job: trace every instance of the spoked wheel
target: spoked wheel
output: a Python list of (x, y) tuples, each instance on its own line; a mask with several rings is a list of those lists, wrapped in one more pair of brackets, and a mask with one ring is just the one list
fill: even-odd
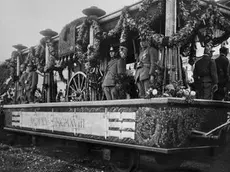
[(70, 101), (82, 101), (86, 100), (87, 85), (87, 81), (86, 76), (83, 72), (76, 72), (72, 77), (69, 82), (67, 90), (67, 100)]
[(118, 150), (120, 151), (115, 151), (112, 153), (111, 166), (113, 172), (133, 172), (137, 171), (137, 170), (139, 166), (139, 159), (140, 161), (139, 153), (134, 151), (135, 152), (128, 151), (124, 151)]

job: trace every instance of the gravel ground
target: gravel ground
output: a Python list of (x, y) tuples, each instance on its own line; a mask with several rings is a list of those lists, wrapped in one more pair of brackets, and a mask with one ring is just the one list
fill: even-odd
[[(80, 152), (76, 148), (60, 146), (51, 146), (41, 147), (21, 146), (17, 145), (15, 146), (11, 146), (4, 144), (0, 144), (0, 172), (110, 172), (111, 170), (108, 163), (100, 159), (98, 153), (93, 152), (83, 155), (77, 154)], [(167, 172), (194, 172), (199, 171), (204, 172), (208, 172), (210, 165), (191, 161), (186, 161), (188, 162), (183, 163), (182, 168), (177, 170), (169, 171)], [(152, 163), (145, 159), (147, 158), (142, 157), (141, 168), (138, 172), (158, 172), (153, 170)]]
[(0, 172), (105, 172), (109, 171), (108, 166), (104, 165), (100, 160), (93, 159), (93, 157), (88, 156), (80, 157), (74, 156), (74, 152), (69, 152), (60, 148), (50, 147), (45, 147), (47, 148), (41, 147), (31, 147), (11, 146), (3, 144), (0, 144)]
[[(109, 166), (109, 162), (102, 160), (102, 154), (96, 149), (90, 151), (85, 148), (89, 148), (83, 144), (79, 144), (75, 142), (69, 142), (67, 143), (59, 140), (49, 139), (42, 139), (36, 147), (31, 146), (31, 140), (23, 136), (24, 139), (19, 138), (20, 142), (17, 142), (12, 145), (12, 143), (2, 142), (1, 141), (2, 136), (0, 136), (0, 172), (111, 172), (111, 168)], [(208, 162), (187, 161), (182, 164), (181, 169), (166, 171), (169, 172), (208, 172), (213, 169), (220, 169), (214, 166), (210, 168), (210, 161)], [(153, 161), (142, 155), (141, 159), (140, 170), (137, 172), (158, 172), (158, 170), (153, 170)], [(229, 157), (230, 143), (225, 151), (225, 157)], [(211, 172), (221, 172), (216, 170)], [(222, 172), (230, 172), (228, 170)], [(229, 158), (226, 159), (230, 162)]]
[(67, 142), (63, 140), (56, 139), (50, 138), (37, 137), (37, 143), (36, 147), (31, 145), (32, 141), (31, 136), (27, 135), (23, 135), (15, 134), (6, 132), (0, 129), (0, 172), (110, 172), (109, 166), (106, 162), (101, 160), (101, 156), (97, 155), (97, 152), (89, 152), (85, 145), (79, 144), (75, 142)]

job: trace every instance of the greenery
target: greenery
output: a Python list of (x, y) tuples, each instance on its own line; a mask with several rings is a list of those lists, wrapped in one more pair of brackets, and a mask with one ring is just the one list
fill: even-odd
[(0, 76), (0, 95), (1, 95), (7, 91), (8, 89), (7, 84), (5, 84), (5, 82), (10, 76), (10, 72), (9, 63), (10, 62), (6, 61), (0, 64), (0, 66), (1, 75)]

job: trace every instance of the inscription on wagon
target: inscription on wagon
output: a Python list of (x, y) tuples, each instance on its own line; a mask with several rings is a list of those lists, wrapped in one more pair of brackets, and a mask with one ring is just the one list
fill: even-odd
[(55, 131), (74, 133), (88, 134), (95, 135), (103, 136), (104, 135), (106, 131), (105, 124), (106, 120), (104, 114), (105, 113), (86, 113), (82, 112), (78, 113), (70, 112), (23, 112), (21, 116), (21, 120), (20, 123), (21, 127), (25, 127), (30, 128), (46, 130)]
[(80, 118), (76, 116), (76, 117), (69, 118), (61, 117), (62, 118), (58, 117), (54, 117), (52, 122), (54, 127), (67, 127), (81, 129), (85, 128), (85, 119)]
[(40, 126), (44, 126), (48, 125), (48, 121), (46, 117), (31, 117), (30, 120), (31, 126), (36, 126), (34, 127)]
[(134, 139), (135, 135), (134, 133), (135, 129), (135, 120), (134, 120), (136, 116), (135, 112), (122, 112), (124, 113), (116, 112), (105, 112), (107, 113), (99, 112), (46, 112), (38, 111), (36, 112), (20, 112), (19, 116), (17, 112), (12, 112), (12, 114), (17, 115), (17, 121), (13, 122), (13, 126), (18, 127), (27, 128), (39, 131), (44, 130), (50, 132), (60, 132), (71, 133), (75, 135), (79, 134), (88, 135), (101, 136), (106, 138), (112, 136), (110, 137), (125, 138), (130, 138)]
[[(64, 117), (54, 117), (54, 118), (50, 120), (53, 127), (62, 127), (67, 128), (67, 127), (79, 129), (85, 128), (85, 119), (84, 119), (77, 117), (68, 118)], [(30, 119), (31, 126), (37, 127), (40, 126), (46, 126), (50, 125), (49, 121), (49, 117), (33, 117), (33, 115)]]

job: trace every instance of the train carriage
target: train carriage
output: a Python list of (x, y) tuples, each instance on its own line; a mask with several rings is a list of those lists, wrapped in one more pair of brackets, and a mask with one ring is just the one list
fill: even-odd
[[(219, 147), (225, 146), (228, 134), (227, 126), (229, 125), (228, 113), (230, 109), (230, 101), (219, 101), (195, 99), (192, 95), (185, 92), (183, 96), (177, 97), (170, 97), (165, 94), (167, 84), (176, 83), (180, 85), (183, 81), (181, 55), (190, 54), (190, 61), (194, 60), (194, 45), (198, 38), (201, 45), (211, 44), (215, 47), (228, 38), (230, 32), (228, 19), (230, 8), (215, 3), (203, 0), (185, 1), (144, 0), (113, 13), (106, 15), (103, 10), (93, 7), (83, 10), (87, 17), (80, 18), (66, 25), (58, 36), (51, 30), (45, 30), (40, 33), (44, 35), (46, 42), (45, 54), (46, 64), (43, 69), (44, 75), (42, 92), (43, 96), (43, 103), (3, 105), (3, 114), (5, 119), (4, 130), (16, 133), (24, 133), (34, 136), (43, 136), (102, 145), (105, 159), (113, 161), (113, 171), (134, 171), (138, 166), (141, 155), (147, 155), (152, 158), (158, 167), (163, 169), (179, 166), (183, 161), (200, 157), (214, 156)], [(108, 60), (108, 50), (110, 45), (120, 46), (124, 42), (126, 46), (126, 69), (131, 79), (136, 60), (136, 56), (139, 52), (139, 36), (147, 36), (150, 44), (158, 49), (160, 70), (156, 71), (155, 78), (161, 83), (155, 83), (155, 88), (158, 92), (155, 96), (152, 92), (147, 99), (133, 99), (105, 100), (101, 88), (101, 84)], [(65, 102), (55, 102), (57, 90), (61, 86), (61, 82), (66, 90)], [(211, 20), (215, 17), (215, 27), (210, 38)], [(53, 76), (59, 72), (59, 80)], [(22, 50), (22, 54), (26, 54), (29, 50)]]

